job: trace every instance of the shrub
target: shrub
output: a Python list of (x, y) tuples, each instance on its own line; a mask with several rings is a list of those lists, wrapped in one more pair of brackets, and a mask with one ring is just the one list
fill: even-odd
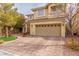
[(0, 44), (4, 43), (4, 40), (0, 40)]
[(73, 38), (68, 38), (66, 42), (66, 46), (73, 49), (78, 50), (79, 50), (79, 42)]
[(73, 49), (78, 50), (79, 50), (79, 42), (78, 41), (74, 41), (73, 48)]
[(72, 47), (73, 42), (72, 38), (68, 38), (66, 41), (66, 46), (68, 47)]

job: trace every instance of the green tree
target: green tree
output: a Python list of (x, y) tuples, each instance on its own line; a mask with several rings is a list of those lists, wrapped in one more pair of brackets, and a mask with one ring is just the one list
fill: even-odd
[(18, 16), (18, 21), (14, 27), (14, 29), (16, 32), (20, 30), (18, 29), (21, 29), (20, 34), (22, 32), (24, 25), (25, 20), (24, 19), (24, 15), (20, 14), (19, 18)]
[(3, 29), (1, 29), (5, 31), (3, 31), (5, 35), (5, 36), (9, 36), (10, 34), (10, 29), (16, 25), (20, 16), (20, 14), (18, 13), (16, 8), (13, 8), (14, 4), (6, 3), (4, 4), (0, 4), (1, 5), (0, 10), (0, 19)]

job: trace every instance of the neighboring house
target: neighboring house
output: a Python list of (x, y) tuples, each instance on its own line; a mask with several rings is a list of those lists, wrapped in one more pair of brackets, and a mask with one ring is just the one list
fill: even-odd
[(30, 35), (34, 35), (43, 36), (58, 36), (65, 37), (65, 31), (66, 33), (65, 26), (65, 13), (62, 11), (66, 11), (66, 4), (64, 3), (48, 3), (46, 6), (35, 8), (32, 9), (33, 13), (33, 14), (26, 15), (28, 16), (28, 19), (30, 24), (29, 29), (30, 27)]

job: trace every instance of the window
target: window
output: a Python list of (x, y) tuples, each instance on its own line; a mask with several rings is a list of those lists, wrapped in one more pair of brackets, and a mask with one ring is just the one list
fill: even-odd
[(43, 23), (43, 27), (46, 27), (45, 23), (44, 25)]
[(49, 25), (48, 26), (49, 28)]
[(60, 24), (57, 25), (60, 26)]
[(30, 15), (29, 18), (31, 21), (33, 19), (33, 15)]
[(55, 7), (52, 8), (51, 6), (51, 14), (55, 16), (59, 16), (59, 15), (62, 11), (59, 9)]
[(44, 9), (40, 9), (39, 11), (38, 9), (38, 16), (44, 16)]
[(54, 24), (51, 24), (51, 28), (53, 25)]

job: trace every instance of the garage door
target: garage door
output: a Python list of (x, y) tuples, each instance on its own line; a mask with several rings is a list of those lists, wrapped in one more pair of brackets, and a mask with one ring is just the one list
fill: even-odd
[(45, 36), (61, 36), (61, 25), (59, 24), (42, 24), (40, 25), (36, 25), (36, 35)]

